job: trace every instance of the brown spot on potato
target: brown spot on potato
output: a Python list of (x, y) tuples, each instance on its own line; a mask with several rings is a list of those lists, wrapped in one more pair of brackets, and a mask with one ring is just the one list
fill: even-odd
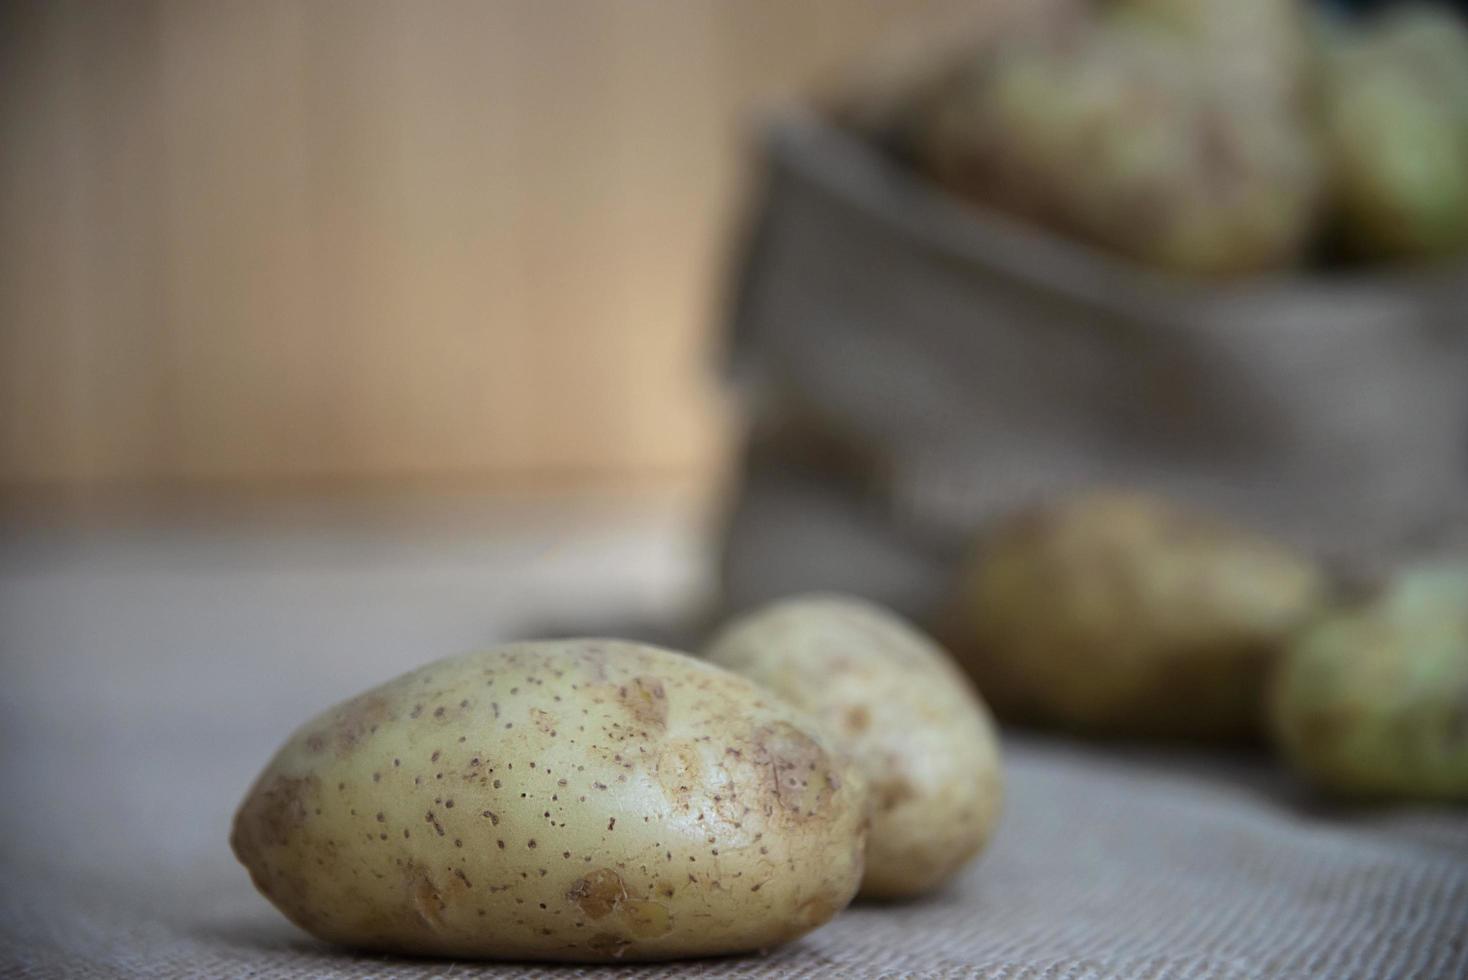
[(277, 776), (268, 785), (256, 789), (242, 807), (236, 819), (232, 841), (235, 852), (243, 861), (242, 848), (249, 849), (250, 845), (283, 846), (289, 843), (293, 832), (306, 822), (309, 813), (308, 798), (314, 798), (319, 792), (319, 783), (315, 775), (298, 778)]
[(376, 731), (379, 726), (392, 720), (388, 702), (384, 697), (378, 694), (366, 694), (347, 702), (338, 712), (332, 724), (332, 731), (338, 755), (346, 755), (353, 751), (368, 735)]
[(623, 937), (608, 933), (597, 933), (588, 942), (588, 948), (597, 954), (617, 958), (622, 958), (631, 946), (631, 941)]
[(675, 741), (665, 745), (659, 753), (655, 767), (655, 775), (666, 797), (675, 804), (688, 805), (695, 788), (702, 784), (703, 772), (700, 755), (695, 745), (685, 741)]
[(554, 736), (557, 732), (558, 719), (550, 713), (538, 708), (531, 708), (530, 713), (533, 723), (542, 733)]
[(614, 911), (628, 897), (624, 882), (616, 872), (609, 869), (599, 869), (579, 878), (566, 893), (566, 897), (591, 919), (600, 919)]
[[(636, 899), (629, 896), (624, 881), (618, 873), (607, 867), (589, 873), (576, 881), (566, 894), (567, 900), (571, 902), (589, 919), (600, 920), (614, 913), (618, 915), (624, 932), (635, 938), (653, 938), (665, 935), (672, 930), (672, 916), (667, 907), (657, 902)], [(665, 884), (663, 894), (670, 897), (673, 893), (672, 886)], [(617, 937), (619, 942), (628, 943), (628, 938)]]
[(411, 861), (405, 868), (408, 905), (418, 926), (432, 933), (438, 933), (444, 929), (443, 914), (446, 904), (427, 869)]
[(842, 783), (830, 757), (816, 741), (793, 725), (780, 721), (760, 728), (755, 734), (754, 763), (766, 770), (768, 798), (781, 810), (791, 817), (803, 819), (815, 817), (829, 809), (833, 796)]
[(654, 733), (660, 733), (666, 729), (668, 705), (662, 680), (654, 677), (637, 677), (631, 682), (618, 688), (617, 699), (640, 726)]
[(629, 900), (623, 905), (624, 919), (627, 930), (636, 938), (656, 938), (667, 934), (672, 928), (672, 916), (667, 907), (657, 902), (637, 900)]
[(877, 783), (873, 787), (874, 795), (876, 799), (878, 809), (883, 812), (892, 810), (904, 803), (917, 797), (917, 791), (907, 779), (901, 776), (895, 776)]
[(844, 717), (844, 725), (847, 731), (854, 735), (863, 733), (870, 727), (870, 711), (864, 706), (856, 706), (848, 709)]

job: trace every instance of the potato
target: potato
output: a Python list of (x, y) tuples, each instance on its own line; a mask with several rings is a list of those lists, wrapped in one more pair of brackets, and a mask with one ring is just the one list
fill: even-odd
[(231, 844), (261, 892), (298, 925), (322, 939), (367, 949), (446, 956), (589, 961), (660, 959), (758, 950), (798, 937), (832, 918), (851, 900), (861, 878), (868, 805), (864, 780), (797, 712), (745, 679), (678, 653), (621, 641), (586, 639), (524, 643), (432, 663), (330, 710), (295, 733), (259, 777), (236, 815)]
[(1095, 492), (1011, 516), (980, 544), (960, 587), (954, 611), (953, 646), (1000, 716), (1096, 734), (1207, 738), (1262, 736), (1267, 673), (1293, 631), (1315, 612), (1329, 591), (1326, 578), (1312, 562), (1269, 541), (1189, 513), (1155, 497), (1123, 492)]
[(896, 616), (863, 600), (833, 595), (817, 595), (780, 601), (734, 621), (718, 634), (706, 651), (709, 659), (753, 679), (820, 720), (830, 734), (861, 764), (873, 792), (873, 817), (861, 894), (868, 897), (902, 897), (930, 891), (951, 877), (984, 847), (995, 825), (1003, 792), (997, 738), (986, 707), (958, 668), (935, 643)]
[(1468, 25), (1449, 9), (1408, 3), (1360, 30), (1339, 29), (1324, 32), (1322, 103), (1324, 143), (1330, 157), (1339, 228), (1346, 249), (1367, 259), (1428, 259), (1458, 253), (1468, 247)]
[(1297, 260), (1312, 233), (1320, 196), (1320, 169), (1302, 112), (1290, 96), (1289, 67), (1249, 69), (1250, 84), (1209, 68), (1218, 63), (1181, 31), (1162, 30), (1139, 15), (1102, 17), (1084, 28), (1047, 36), (1018, 37), (955, 71), (944, 89), (934, 95), (914, 142), (922, 168), (959, 198), (1013, 214), (1168, 272), (1208, 276), (1237, 276), (1286, 267)]
[(1468, 565), (1411, 569), (1382, 594), (1324, 617), (1294, 643), (1276, 678), (1272, 701), (1274, 731), (1287, 759), (1321, 788), (1348, 795), (1468, 800)]

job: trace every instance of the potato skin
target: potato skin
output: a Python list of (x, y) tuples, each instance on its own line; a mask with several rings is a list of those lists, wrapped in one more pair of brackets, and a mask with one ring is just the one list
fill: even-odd
[(1377, 596), (1326, 615), (1293, 643), (1275, 678), (1271, 701), (1274, 734), (1287, 760), (1321, 789), (1348, 796), (1468, 801), (1468, 565), (1413, 568)]
[(747, 680), (681, 654), (627, 642), (589, 639), (524, 643), (429, 664), (328, 711), (296, 732), (260, 776), (237, 812), (230, 844), (262, 893), (299, 926), (327, 941), (382, 951), (466, 957), (591, 961), (662, 959), (757, 950), (796, 938), (832, 918), (852, 899), (861, 878), (868, 803), (863, 779), (796, 712)]
[(987, 708), (959, 669), (938, 645), (894, 614), (860, 599), (836, 595), (811, 595), (777, 602), (733, 621), (707, 646), (706, 657), (759, 683), (821, 721), (832, 737), (860, 763), (872, 790), (873, 810), (861, 896), (898, 899), (937, 889), (982, 850), (994, 830), (1003, 794), (998, 740)]
[(1001, 522), (979, 546), (959, 588), (952, 624), (953, 647), (1001, 717), (1098, 735), (1237, 740), (1263, 737), (1267, 677), (1292, 633), (1314, 615), (1329, 592), (1327, 580), (1314, 563), (1266, 540), (1138, 492), (1097, 491), (1016, 514)]

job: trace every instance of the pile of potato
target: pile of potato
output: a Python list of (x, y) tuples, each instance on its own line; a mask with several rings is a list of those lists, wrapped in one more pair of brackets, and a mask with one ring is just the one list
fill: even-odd
[[(1092, 492), (1004, 517), (980, 537), (938, 631), (957, 659), (912, 625), (861, 599), (829, 595), (790, 598), (725, 624), (698, 657), (610, 638), (524, 642), (432, 663), (324, 712), (291, 736), (250, 789), (235, 818), (230, 844), (261, 892), (295, 923), (322, 939), (362, 949), (459, 957), (580, 961), (652, 960), (761, 950), (809, 933), (856, 898), (903, 899), (940, 889), (988, 845), (1004, 797), (999, 745), (986, 701), (1004, 718), (1094, 736), (1273, 741), (1288, 761), (1321, 788), (1351, 795), (1468, 800), (1468, 566), (1410, 569), (1372, 589), (1345, 585), (1316, 562), (1276, 543), (1140, 493)], [(1288, 0), (992, 0), (981, 26), (904, 52), (848, 89), (837, 115), (961, 194), (1170, 271), (1222, 275), (1280, 269), (1323, 255), (1375, 260), (1435, 258), (1468, 247), (1468, 34), (1450, 14), (1413, 6), (1365, 27), (1312, 23)]]
[(910, 42), (876, 59), (844, 87), (833, 107), (838, 119), (892, 150), (964, 199), (1016, 215), (1170, 272), (1232, 277), (1314, 263), (1430, 260), (1468, 248), (1468, 29), (1449, 9), (1421, 4), (1397, 7), (1365, 25), (1314, 18), (1295, 0), (1036, 0), (1029, 4), (986, 2), (926, 45)]
[(1191, 513), (1158, 498), (1136, 493), (1096, 491), (1029, 509), (1001, 520), (977, 544), (953, 603), (948, 630), (954, 648), (1000, 716), (1088, 735), (1233, 740), (1271, 738), (1291, 765), (1322, 789), (1351, 796), (1468, 800), (1468, 564), (1412, 566), (1371, 587), (1341, 581), (1308, 558), (1246, 531)]
[(699, 658), (623, 640), (590, 639), (526, 642), (431, 663), (326, 712), (296, 731), (256, 781), (237, 814), (230, 843), (261, 892), (297, 924), (320, 938), (363, 949), (449, 956), (591, 961), (664, 959), (763, 950), (825, 924), (855, 898), (904, 899), (938, 890), (987, 846), (1004, 791), (996, 730), (970, 675), (1004, 717), (1084, 734), (1233, 740), (1272, 735), (1288, 760), (1322, 788), (1359, 795), (1468, 800), (1468, 566), (1415, 569), (1376, 589), (1346, 588), (1312, 561), (1264, 539), (1135, 492), (1091, 492), (1008, 516), (982, 536), (956, 588), (946, 631), (964, 669), (926, 634), (879, 607), (847, 596), (817, 595), (788, 598), (723, 625)]
[(855, 599), (815, 597), (788, 601), (729, 625), (701, 659), (636, 643), (597, 639), (522, 643), (432, 663), (328, 711), (296, 732), (260, 775), (237, 814), (230, 843), (261, 892), (298, 925), (322, 939), (364, 949), (449, 956), (582, 961), (649, 960), (761, 950), (798, 937), (830, 920), (856, 896), (903, 898), (938, 888), (984, 847), (998, 817), (1002, 788), (997, 740), (986, 707), (948, 656), (906, 622)]

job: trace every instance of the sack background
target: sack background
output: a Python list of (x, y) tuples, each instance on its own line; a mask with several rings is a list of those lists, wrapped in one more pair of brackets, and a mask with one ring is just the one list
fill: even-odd
[(770, 170), (748, 240), (733, 327), (731, 360), (756, 417), (723, 560), (728, 603), (739, 609), (792, 590), (844, 587), (924, 617), (940, 604), (953, 566), (988, 520), (1029, 503), (1095, 485), (1146, 488), (1280, 538), (1355, 573), (1468, 549), (1468, 269), (1459, 262), (1424, 272), (1329, 277), (1293, 276), (1216, 286), (1162, 279), (1085, 248), (955, 204), (814, 117), (796, 113), (775, 122), (768, 141)]

